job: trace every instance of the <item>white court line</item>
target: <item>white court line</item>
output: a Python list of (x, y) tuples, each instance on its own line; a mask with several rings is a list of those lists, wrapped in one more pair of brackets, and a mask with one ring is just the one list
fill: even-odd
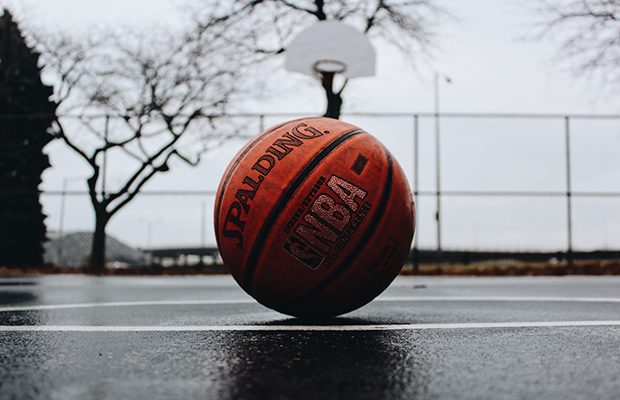
[[(586, 303), (620, 303), (620, 298), (571, 297), (533, 297), (501, 296), (429, 296), (425, 297), (380, 297), (375, 299), (374, 302), (436, 302), (443, 301), (450, 302), (467, 301), (482, 302), (563, 302)], [(230, 299), (228, 300), (182, 300), (142, 301), (120, 302), (92, 303), (68, 304), (23, 306), (0, 307), (0, 312), (38, 311), (47, 310), (110, 307), (157, 306), (192, 305), (223, 305), (246, 304), (258, 304), (255, 300), (249, 299)]]
[(256, 304), (256, 300), (246, 299), (230, 299), (228, 300), (198, 300), (194, 301), (188, 300), (170, 301), (172, 300), (154, 301), (143, 301), (121, 302), (91, 303), (69, 304), (47, 305), (24, 306), (4, 307), (0, 307), (0, 312), (34, 311), (45, 310), (84, 308), (113, 307), (147, 306), (168, 305), (222, 305), (245, 304)]
[(437, 296), (415, 297), (386, 297), (388, 296), (375, 299), (375, 301), (397, 302), (402, 301), (406, 302), (411, 301), (484, 301), (511, 302), (556, 302), (601, 303), (620, 303), (620, 298), (583, 297), (560, 297), (538, 296), (529, 296), (525, 297), (513, 296)]
[[(200, 305), (222, 305), (245, 304), (257, 304), (256, 300), (248, 299), (229, 299), (227, 300), (182, 300), (142, 301), (120, 302), (93, 303), (68, 304), (0, 307), (0, 312), (32, 311), (65, 309), (84, 308), (115, 307), (149, 306)], [(449, 302), (468, 301), (482, 302), (486, 301), (507, 302), (566, 302), (589, 303), (620, 303), (620, 298), (568, 297), (538, 297), (496, 296), (429, 296), (425, 297), (380, 297), (374, 300), (376, 302), (428, 302), (445, 301)]]
[(223, 331), (302, 331), (306, 332), (311, 331), (337, 332), (348, 331), (406, 331), (429, 330), (476, 329), (511, 328), (587, 327), (614, 326), (620, 326), (620, 321), (547, 321), (543, 322), (467, 323), (421, 324), (358, 325), (238, 325), (206, 326), (56, 326), (52, 325), (46, 326), (0, 326), (0, 332), (203, 332), (210, 331), (214, 332)]

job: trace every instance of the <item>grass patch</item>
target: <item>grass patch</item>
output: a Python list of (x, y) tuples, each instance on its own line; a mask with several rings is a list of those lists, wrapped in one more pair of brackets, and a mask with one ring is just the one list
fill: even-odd
[(418, 271), (415, 271), (412, 264), (406, 264), (401, 271), (401, 275), (431, 276), (553, 276), (576, 275), (620, 275), (620, 260), (602, 260), (598, 261), (582, 261), (570, 263), (566, 262), (550, 263), (495, 262), (488, 262), (465, 265), (459, 264), (428, 264), (420, 265)]
[[(600, 260), (598, 261), (580, 261), (571, 263), (563, 262), (551, 263), (497, 262), (473, 263), (468, 265), (456, 264), (422, 264), (416, 272), (411, 263), (406, 263), (400, 275), (413, 276), (553, 276), (576, 275), (620, 275), (620, 260)], [(187, 266), (174, 266), (168, 267), (152, 266), (137, 268), (108, 268), (103, 275), (110, 276), (164, 276), (228, 274), (227, 269), (221, 265), (205, 265), (198, 264)], [(0, 267), (0, 276), (63, 274), (87, 274), (86, 270), (78, 268), (70, 268), (47, 265), (46, 266), (14, 268)]]

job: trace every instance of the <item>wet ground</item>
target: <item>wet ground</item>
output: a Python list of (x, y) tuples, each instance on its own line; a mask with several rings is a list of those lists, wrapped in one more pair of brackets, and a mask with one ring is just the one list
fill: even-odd
[(460, 278), (429, 278), (399, 277), (379, 299), (354, 312), (338, 318), (311, 322), (290, 318), (260, 306), (241, 291), (229, 276), (155, 278), (62, 276), (0, 278), (0, 399), (461, 399), (620, 399), (620, 277)]

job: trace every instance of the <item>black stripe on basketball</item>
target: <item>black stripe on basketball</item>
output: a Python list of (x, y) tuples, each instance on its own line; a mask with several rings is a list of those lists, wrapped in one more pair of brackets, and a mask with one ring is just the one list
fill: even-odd
[(322, 160), (337, 147), (350, 138), (360, 133), (367, 133), (363, 130), (356, 130), (344, 134), (335, 140), (317, 155), (312, 160), (297, 176), (286, 191), (280, 197), (262, 226), (251, 249), (245, 269), (244, 282), (244, 288), (250, 295), (252, 291), (253, 277), (256, 266), (256, 263), (262, 251), (264, 243), (268, 236), (277, 219), (281, 214), (288, 202), (295, 192)]
[(314, 118), (299, 118), (294, 120), (285, 122), (281, 124), (275, 126), (266, 131), (256, 138), (254, 140), (237, 158), (234, 163), (224, 181), (222, 185), (222, 189), (217, 200), (215, 217), (214, 222), (215, 226), (216, 238), (219, 247), (219, 219), (221, 207), (222, 200), (224, 195), (225, 189), (230, 179), (238, 165), (248, 152), (263, 139), (268, 135), (285, 125), (293, 123), (301, 120), (310, 119)]
[(286, 310), (286, 308), (295, 306), (319, 294), (340, 277), (345, 271), (355, 260), (371, 239), (384, 215), (390, 195), (393, 177), (393, 165), (391, 155), (387, 149), (383, 147), (387, 157), (388, 167), (386, 181), (377, 211), (368, 227), (353, 252), (350, 253), (329, 276), (314, 287), (305, 293), (293, 300), (283, 305), (278, 305), (277, 309)]

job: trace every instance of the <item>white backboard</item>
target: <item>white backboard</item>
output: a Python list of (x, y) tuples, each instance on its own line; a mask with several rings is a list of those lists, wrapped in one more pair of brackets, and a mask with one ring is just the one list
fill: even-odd
[(336, 71), (348, 78), (375, 75), (375, 52), (365, 35), (353, 28), (341, 22), (335, 21), (321, 21), (303, 31), (291, 42), (286, 51), (286, 70), (312, 75), (317, 73), (316, 64), (334, 65), (339, 64), (344, 66), (344, 71)]

